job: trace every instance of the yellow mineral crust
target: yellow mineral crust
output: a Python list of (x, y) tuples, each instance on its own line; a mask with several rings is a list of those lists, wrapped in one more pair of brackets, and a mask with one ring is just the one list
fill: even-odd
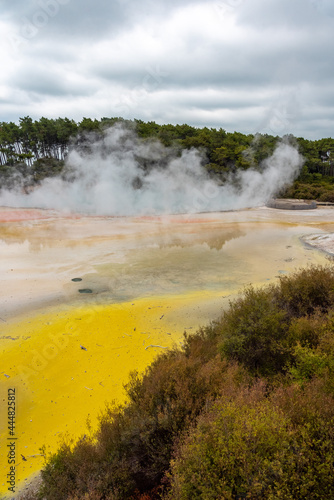
[[(212, 313), (211, 309), (222, 300), (219, 294), (208, 294), (199, 293), (180, 296), (169, 296), (136, 300), (132, 302), (115, 304), (108, 306), (96, 305), (73, 309), (69, 308), (53, 309), (36, 316), (2, 324), (0, 343), (1, 389), (1, 419), (3, 434), (7, 440), (6, 418), (8, 388), (15, 388), (16, 402), (15, 429), (16, 445), (16, 480), (18, 485), (31, 474), (41, 469), (43, 463), (40, 448), (45, 446), (47, 452), (55, 451), (64, 436), (77, 437), (88, 432), (86, 423), (88, 415), (95, 430), (97, 417), (107, 402), (114, 400), (118, 403), (124, 402), (126, 397), (123, 384), (127, 382), (130, 370), (142, 372), (161, 351), (183, 342), (183, 331), (194, 332), (199, 325), (205, 323)], [(6, 453), (1, 453), (1, 477), (5, 478), (9, 467)], [(2, 480), (0, 493), (6, 493), (7, 487)]]
[[(89, 416), (93, 432), (97, 426), (97, 418), (107, 402), (124, 403), (126, 395), (123, 386), (128, 380), (129, 372), (135, 369), (142, 373), (158, 354), (182, 342), (184, 330), (190, 334), (217, 317), (235, 294), (250, 283), (259, 286), (275, 282), (278, 277), (305, 265), (328, 263), (326, 254), (312, 248), (315, 236), (323, 242), (322, 250), (327, 250), (334, 231), (334, 210), (326, 208), (301, 212), (263, 208), (234, 212), (180, 216), (127, 218), (65, 216), (52, 211), (9, 209), (0, 208), (0, 275), (2, 279), (0, 290), (0, 497), (8, 493), (6, 481), (10, 465), (8, 461), (9, 444), (15, 440), (15, 484), (19, 489), (32, 474), (40, 470), (44, 463), (40, 448), (45, 446), (47, 452), (55, 452), (65, 435), (75, 439), (88, 432), (86, 423)], [(11, 436), (8, 424), (8, 389), (15, 389), (15, 436)], [(92, 292), (83, 295), (82, 288)]]

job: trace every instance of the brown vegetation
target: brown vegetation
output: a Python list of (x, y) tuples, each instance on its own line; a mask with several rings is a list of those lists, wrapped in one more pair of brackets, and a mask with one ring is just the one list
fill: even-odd
[(311, 267), (280, 278), (279, 284), (256, 290), (251, 287), (232, 303), (220, 319), (192, 336), (186, 336), (182, 351), (173, 350), (160, 356), (146, 371), (143, 378), (134, 373), (126, 387), (130, 402), (124, 407), (108, 406), (101, 418), (98, 431), (92, 436), (73, 443), (64, 443), (57, 453), (49, 457), (42, 473), (43, 483), (37, 498), (57, 500), (175, 499), (305, 499), (334, 498), (334, 269), (333, 264)]

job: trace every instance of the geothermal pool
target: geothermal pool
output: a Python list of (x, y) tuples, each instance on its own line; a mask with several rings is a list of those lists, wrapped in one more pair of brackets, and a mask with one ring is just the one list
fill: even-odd
[[(2, 285), (0, 291), (0, 369), (1, 397), (0, 424), (2, 439), (0, 462), (0, 494), (7, 493), (6, 475), (9, 471), (6, 442), (15, 437), (16, 486), (20, 485), (43, 466), (42, 447), (48, 452), (56, 450), (60, 441), (88, 433), (87, 417), (94, 429), (99, 414), (108, 401), (125, 402), (124, 385), (131, 370), (142, 371), (161, 351), (181, 344), (184, 331), (190, 333), (218, 316), (231, 298), (246, 285), (252, 283), (258, 286), (274, 282), (279, 276), (311, 263), (326, 263), (326, 254), (303, 243), (301, 237), (311, 238), (314, 233), (323, 236), (334, 231), (334, 210), (328, 208), (306, 211), (285, 211), (262, 207), (254, 209), (216, 213), (151, 217), (90, 217), (66, 214), (49, 210), (0, 208), (0, 268)], [(9, 389), (15, 389), (15, 436), (9, 435), (7, 403)]]

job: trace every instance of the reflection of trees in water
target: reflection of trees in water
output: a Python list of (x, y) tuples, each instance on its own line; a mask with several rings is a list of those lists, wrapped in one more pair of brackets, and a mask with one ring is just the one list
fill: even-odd
[(192, 246), (195, 244), (206, 244), (211, 250), (215, 249), (220, 251), (228, 241), (239, 238), (246, 235), (246, 231), (235, 228), (227, 229), (223, 227), (218, 227), (214, 230), (207, 231), (199, 230), (198, 234), (184, 235), (183, 237), (173, 238), (172, 242), (167, 245), (170, 246), (174, 246), (187, 247)]
[(202, 290), (216, 286), (228, 288), (236, 281), (235, 271), (241, 267), (238, 258), (227, 254), (222, 250), (226, 242), (244, 236), (246, 232), (238, 230), (221, 230), (223, 234), (217, 236), (211, 231), (206, 233), (201, 230), (201, 234), (178, 236), (153, 247), (148, 247), (140, 249), (132, 249), (126, 253), (125, 263), (112, 263), (96, 266), (97, 273), (95, 280), (107, 281), (112, 295), (116, 299), (146, 294), (179, 293), (189, 290)]
[[(0, 228), (0, 239), (7, 244), (19, 244), (29, 241), (29, 251), (34, 252), (39, 252), (46, 248), (51, 248), (59, 245), (60, 241), (62, 247), (71, 248), (82, 245), (93, 245), (104, 240), (114, 240), (115, 234), (108, 235), (103, 233), (105, 229), (101, 228), (101, 235), (89, 234), (89, 230), (80, 238), (75, 238), (75, 227), (76, 221), (71, 221), (72, 225), (65, 224), (60, 221), (51, 221), (35, 224), (32, 221), (7, 224), (2, 224)], [(221, 225), (208, 229), (203, 229), (203, 224), (199, 225), (195, 224), (183, 225), (181, 230), (180, 225), (171, 223), (160, 227), (151, 227), (148, 235), (143, 231), (140, 236), (141, 241), (140, 246), (145, 245), (147, 239), (148, 244), (155, 243), (161, 247), (168, 246), (178, 246), (183, 247), (206, 243), (210, 249), (221, 250), (227, 241), (244, 236), (247, 232), (238, 228), (238, 223), (234, 223), (232, 228), (227, 228)], [(137, 238), (138, 227), (133, 232), (133, 239)]]

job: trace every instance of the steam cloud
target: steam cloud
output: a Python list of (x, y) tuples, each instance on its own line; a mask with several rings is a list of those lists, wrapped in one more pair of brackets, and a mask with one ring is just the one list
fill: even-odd
[(32, 207), (56, 209), (95, 215), (129, 215), (191, 213), (237, 209), (263, 205), (281, 189), (291, 183), (298, 174), (303, 162), (302, 157), (294, 147), (283, 142), (279, 144), (272, 156), (264, 161), (261, 172), (251, 169), (240, 171), (222, 186), (210, 178), (203, 166), (203, 158), (197, 150), (184, 150), (180, 157), (176, 152), (156, 141), (141, 141), (131, 132), (118, 124), (107, 131), (103, 138), (75, 148), (69, 153), (66, 163), (67, 178), (47, 178), (29, 194), (23, 194), (21, 189), (0, 191), (0, 205), (16, 207)]

